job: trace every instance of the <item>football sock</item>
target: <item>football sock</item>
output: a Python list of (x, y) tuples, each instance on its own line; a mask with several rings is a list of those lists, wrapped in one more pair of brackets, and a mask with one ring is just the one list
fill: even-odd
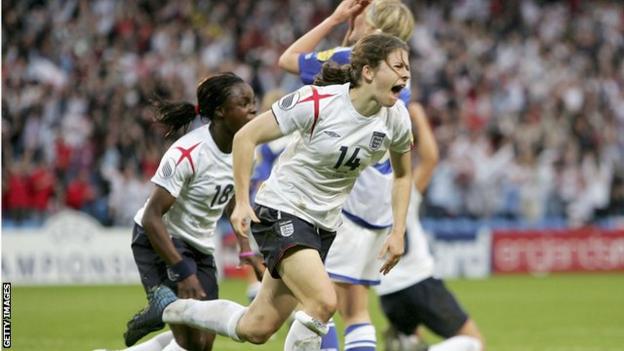
[(145, 342), (135, 345), (124, 350), (125, 351), (161, 351), (164, 347), (168, 345), (173, 338), (173, 333), (170, 331), (168, 331), (157, 335)]
[(327, 325), (328, 327), (328, 331), (326, 335), (322, 336), (321, 343), (321, 351), (339, 351), (339, 344), (336, 327), (333, 318), (328, 321)]
[(227, 336), (236, 341), (242, 341), (236, 333), (236, 329), (238, 322), (247, 309), (244, 306), (228, 300), (219, 300), (201, 301), (189, 299), (178, 299), (165, 308), (163, 315), (163, 322), (175, 324), (183, 324), (201, 329), (208, 330), (223, 336)]
[(251, 303), (253, 301), (260, 290), (261, 284), (261, 282), (255, 282), (248, 285), (246, 293), (248, 300)]
[(470, 336), (461, 335), (459, 336), (452, 337), (444, 341), (429, 347), (429, 351), (481, 351), (482, 347), (481, 342), (477, 339)]
[(176, 343), (175, 339), (172, 339), (166, 347), (161, 350), (164, 351), (186, 351), (185, 349), (181, 347)]
[(315, 319), (302, 311), (297, 311), (295, 314), (295, 319), (288, 332), (284, 346), (284, 351), (316, 351), (320, 350), (321, 342), (321, 336), (326, 334), (328, 330), (327, 326), (320, 321)]
[(347, 327), (345, 331), (345, 351), (376, 351), (376, 335), (374, 326), (369, 323), (361, 323), (359, 324), (354, 324)]

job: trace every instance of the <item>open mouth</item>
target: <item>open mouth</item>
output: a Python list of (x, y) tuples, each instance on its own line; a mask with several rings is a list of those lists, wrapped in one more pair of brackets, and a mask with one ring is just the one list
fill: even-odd
[(394, 85), (391, 89), (391, 90), (395, 95), (400, 93), (403, 88), (405, 88), (405, 85), (401, 84), (397, 84), (399, 85)]

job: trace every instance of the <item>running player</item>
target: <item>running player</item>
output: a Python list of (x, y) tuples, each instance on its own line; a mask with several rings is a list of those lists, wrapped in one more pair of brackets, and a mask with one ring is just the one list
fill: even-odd
[[(361, 170), (377, 162), (389, 151), (394, 173), (392, 204), (394, 225), (379, 253), (387, 258), (381, 269), (384, 274), (392, 269), (402, 254), (405, 217), (411, 182), (411, 128), (408, 113), (403, 104), (396, 103), (409, 78), (408, 53), (406, 44), (398, 38), (384, 34), (374, 34), (362, 38), (353, 48), (351, 64), (339, 67), (330, 65), (324, 67), (318, 84), (327, 86), (306, 86), (283, 98), (238, 133), (234, 142), (234, 167), (236, 190), (236, 207), (230, 219), (235, 230), (243, 235), (250, 226), (264, 256), (267, 267), (260, 292), (248, 308), (226, 300), (209, 301), (177, 300), (164, 309), (163, 320), (169, 323), (183, 323), (207, 329), (234, 339), (259, 344), (264, 343), (283, 323), (298, 303), (303, 308), (295, 314), (295, 319), (286, 339), (284, 350), (320, 350), (320, 336), (327, 332), (326, 324), (336, 309), (336, 294), (322, 263), (342, 220), (340, 213), (348, 194)], [(284, 151), (271, 175), (258, 192), (255, 212), (250, 207), (248, 193), (252, 154), (256, 145), (298, 131), (299, 135)], [(176, 299), (165, 288), (157, 290), (153, 298), (170, 301)]]
[[(362, 171), (342, 211), (343, 224), (339, 229), (334, 243), (328, 254), (326, 268), (335, 286), (338, 297), (338, 310), (346, 326), (345, 333), (345, 350), (376, 350), (376, 332), (371, 320), (368, 308), (368, 286), (380, 284), (379, 269), (384, 262), (373, 258), (383, 244), (386, 236), (392, 227), (393, 220), (390, 199), (393, 175), (390, 161), (386, 159)], [(309, 83), (319, 72), (324, 62), (331, 61), (341, 64), (349, 63), (351, 56), (352, 47), (340, 47), (320, 52), (314, 52), (315, 47), (337, 26), (347, 21), (351, 25), (345, 39), (345, 44), (351, 44), (366, 34), (376, 31), (381, 31), (396, 36), (405, 41), (411, 36), (414, 25), (414, 19), (408, 8), (399, 1), (374, 1), (369, 5), (366, 1), (347, 0), (342, 2), (330, 16), (291, 45), (281, 56), (279, 62), (280, 67), (291, 73), (298, 74), (304, 84)], [(331, 330), (323, 339), (323, 350), (339, 350), (336, 330)], [(401, 91), (401, 100), (407, 107), (410, 99), (410, 90), (406, 88)], [(420, 155), (425, 167), (428, 155)]]
[[(186, 134), (176, 141), (163, 156), (157, 171), (151, 180), (156, 185), (147, 202), (136, 214), (132, 240), (132, 251), (141, 276), (141, 281), (152, 304), (132, 318), (124, 335), (127, 346), (131, 346), (145, 334), (163, 327), (162, 321), (150, 322), (150, 314), (155, 306), (151, 298), (157, 288), (162, 285), (171, 286), (180, 298), (210, 300), (218, 298), (218, 289), (214, 257), (214, 232), (217, 221), (234, 195), (231, 152), (234, 134), (255, 116), (256, 112), (253, 89), (239, 77), (230, 72), (213, 76), (202, 81), (197, 88), (197, 106), (187, 102), (175, 103), (156, 100), (157, 121), (168, 127), (166, 136), (176, 135), (179, 130), (187, 128), (197, 115), (207, 119), (209, 123)], [(165, 350), (211, 350), (215, 334), (180, 325), (173, 325), (172, 329), (175, 339), (170, 342)], [(160, 350), (164, 335), (155, 337), (153, 343), (144, 343), (134, 350)], [(242, 251), (250, 251), (248, 239), (238, 236)]]

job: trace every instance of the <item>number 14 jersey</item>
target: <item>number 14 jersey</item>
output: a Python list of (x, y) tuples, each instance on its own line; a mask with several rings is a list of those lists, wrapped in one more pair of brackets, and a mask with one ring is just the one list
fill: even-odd
[(368, 166), (381, 160), (388, 150), (401, 154), (409, 151), (412, 143), (411, 124), (407, 110), (401, 102), (389, 108), (383, 107), (375, 115), (367, 117), (358, 113), (351, 102), (348, 83), (343, 85), (317, 86), (306, 86), (282, 98), (271, 107), (280, 129), (285, 136), (298, 131), (299, 136), (292, 141), (281, 155), (270, 177), (261, 187), (256, 198), (256, 203), (277, 209), (297, 216), (325, 230), (336, 230), (341, 224), (340, 211), (360, 172)]

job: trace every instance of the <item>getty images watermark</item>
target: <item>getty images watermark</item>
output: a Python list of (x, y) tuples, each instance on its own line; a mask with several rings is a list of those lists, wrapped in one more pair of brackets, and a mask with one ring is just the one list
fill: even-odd
[(11, 283), (3, 283), (3, 288), (2, 292), (3, 300), (2, 308), (3, 334), (3, 340), (2, 342), (3, 348), (11, 348), (12, 341), (11, 330)]

